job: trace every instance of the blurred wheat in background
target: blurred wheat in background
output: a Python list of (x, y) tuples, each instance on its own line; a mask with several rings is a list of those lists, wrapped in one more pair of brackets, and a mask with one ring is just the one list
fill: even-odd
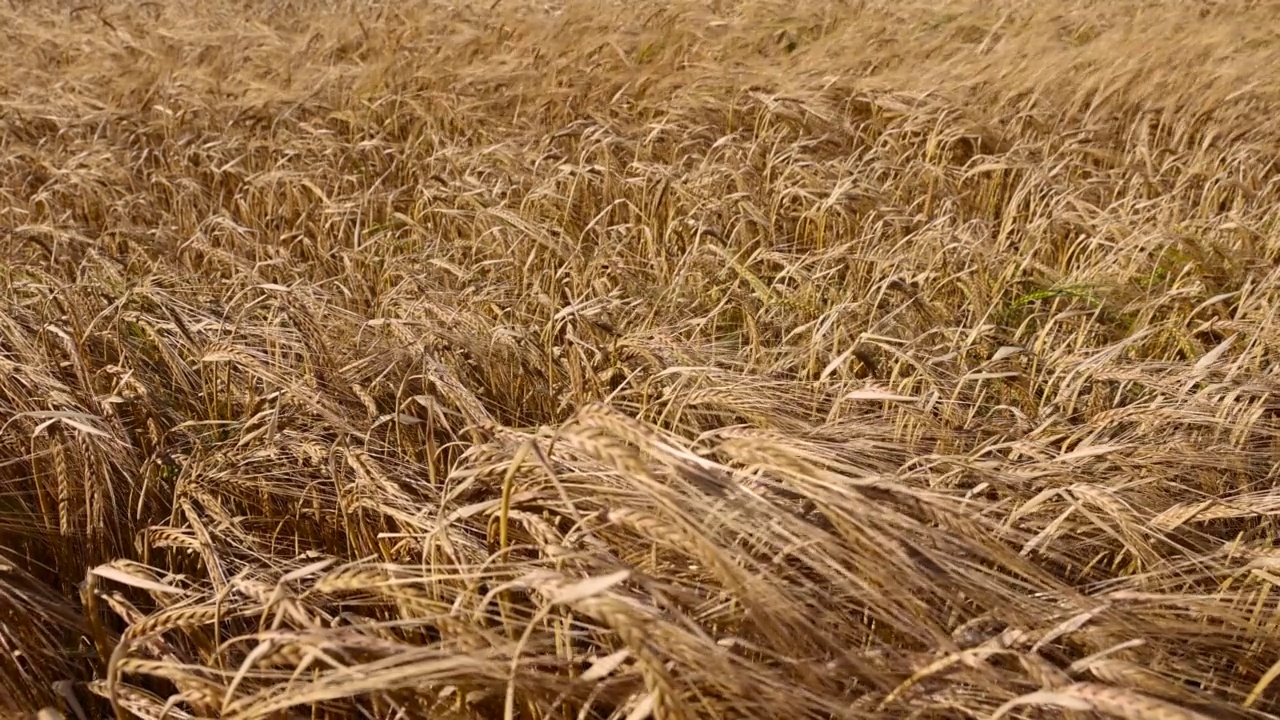
[(1275, 485), (1280, 417), (1280, 46), (1274, 2), (697, 1), (183, 0), (94, 4), (12, 1), (0, 11), (0, 709), (12, 717), (620, 719), (1275, 718), (1280, 711), (1280, 492)]

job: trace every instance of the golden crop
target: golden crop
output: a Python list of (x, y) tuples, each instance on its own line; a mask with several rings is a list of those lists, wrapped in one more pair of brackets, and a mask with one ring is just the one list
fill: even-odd
[(0, 14), (0, 712), (71, 718), (436, 718), (560, 720), (1121, 718), (1151, 720), (1276, 718), (1280, 711), (1280, 491), (1276, 487), (1280, 429), (1280, 43), (1272, 1), (492, 0), (171, 0), (88, 4), (11, 0)]

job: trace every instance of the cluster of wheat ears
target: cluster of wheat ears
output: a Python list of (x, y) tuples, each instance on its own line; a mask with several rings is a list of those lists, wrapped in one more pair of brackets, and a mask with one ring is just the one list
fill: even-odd
[(1275, 487), (1280, 419), (1280, 44), (1273, 2), (1160, 1), (524, 0), (173, 0), (99, 3), (9, 1), (0, 12), (0, 715), (78, 718), (436, 718), (561, 720), (1122, 718), (1148, 720), (1276, 718), (1280, 710), (1280, 491)]

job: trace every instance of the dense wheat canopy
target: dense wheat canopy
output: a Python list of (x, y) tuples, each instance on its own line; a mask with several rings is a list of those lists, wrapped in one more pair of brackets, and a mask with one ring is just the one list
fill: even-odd
[(0, 715), (77, 718), (420, 718), (565, 720), (1099, 718), (1179, 720), (1280, 717), (1280, 441), (1280, 38), (1276, 3), (1167, 1), (537, 0), (175, 0), (97, 3), (16, 1), (0, 9)]

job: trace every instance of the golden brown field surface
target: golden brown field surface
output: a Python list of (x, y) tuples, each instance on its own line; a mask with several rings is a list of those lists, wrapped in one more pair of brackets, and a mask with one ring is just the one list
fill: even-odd
[(1280, 323), (1280, 7), (1274, 2), (1151, 1), (530, 0), (38, 2), (0, 4), (0, 717), (77, 718), (679, 720), (1251, 719), (1280, 718)]

